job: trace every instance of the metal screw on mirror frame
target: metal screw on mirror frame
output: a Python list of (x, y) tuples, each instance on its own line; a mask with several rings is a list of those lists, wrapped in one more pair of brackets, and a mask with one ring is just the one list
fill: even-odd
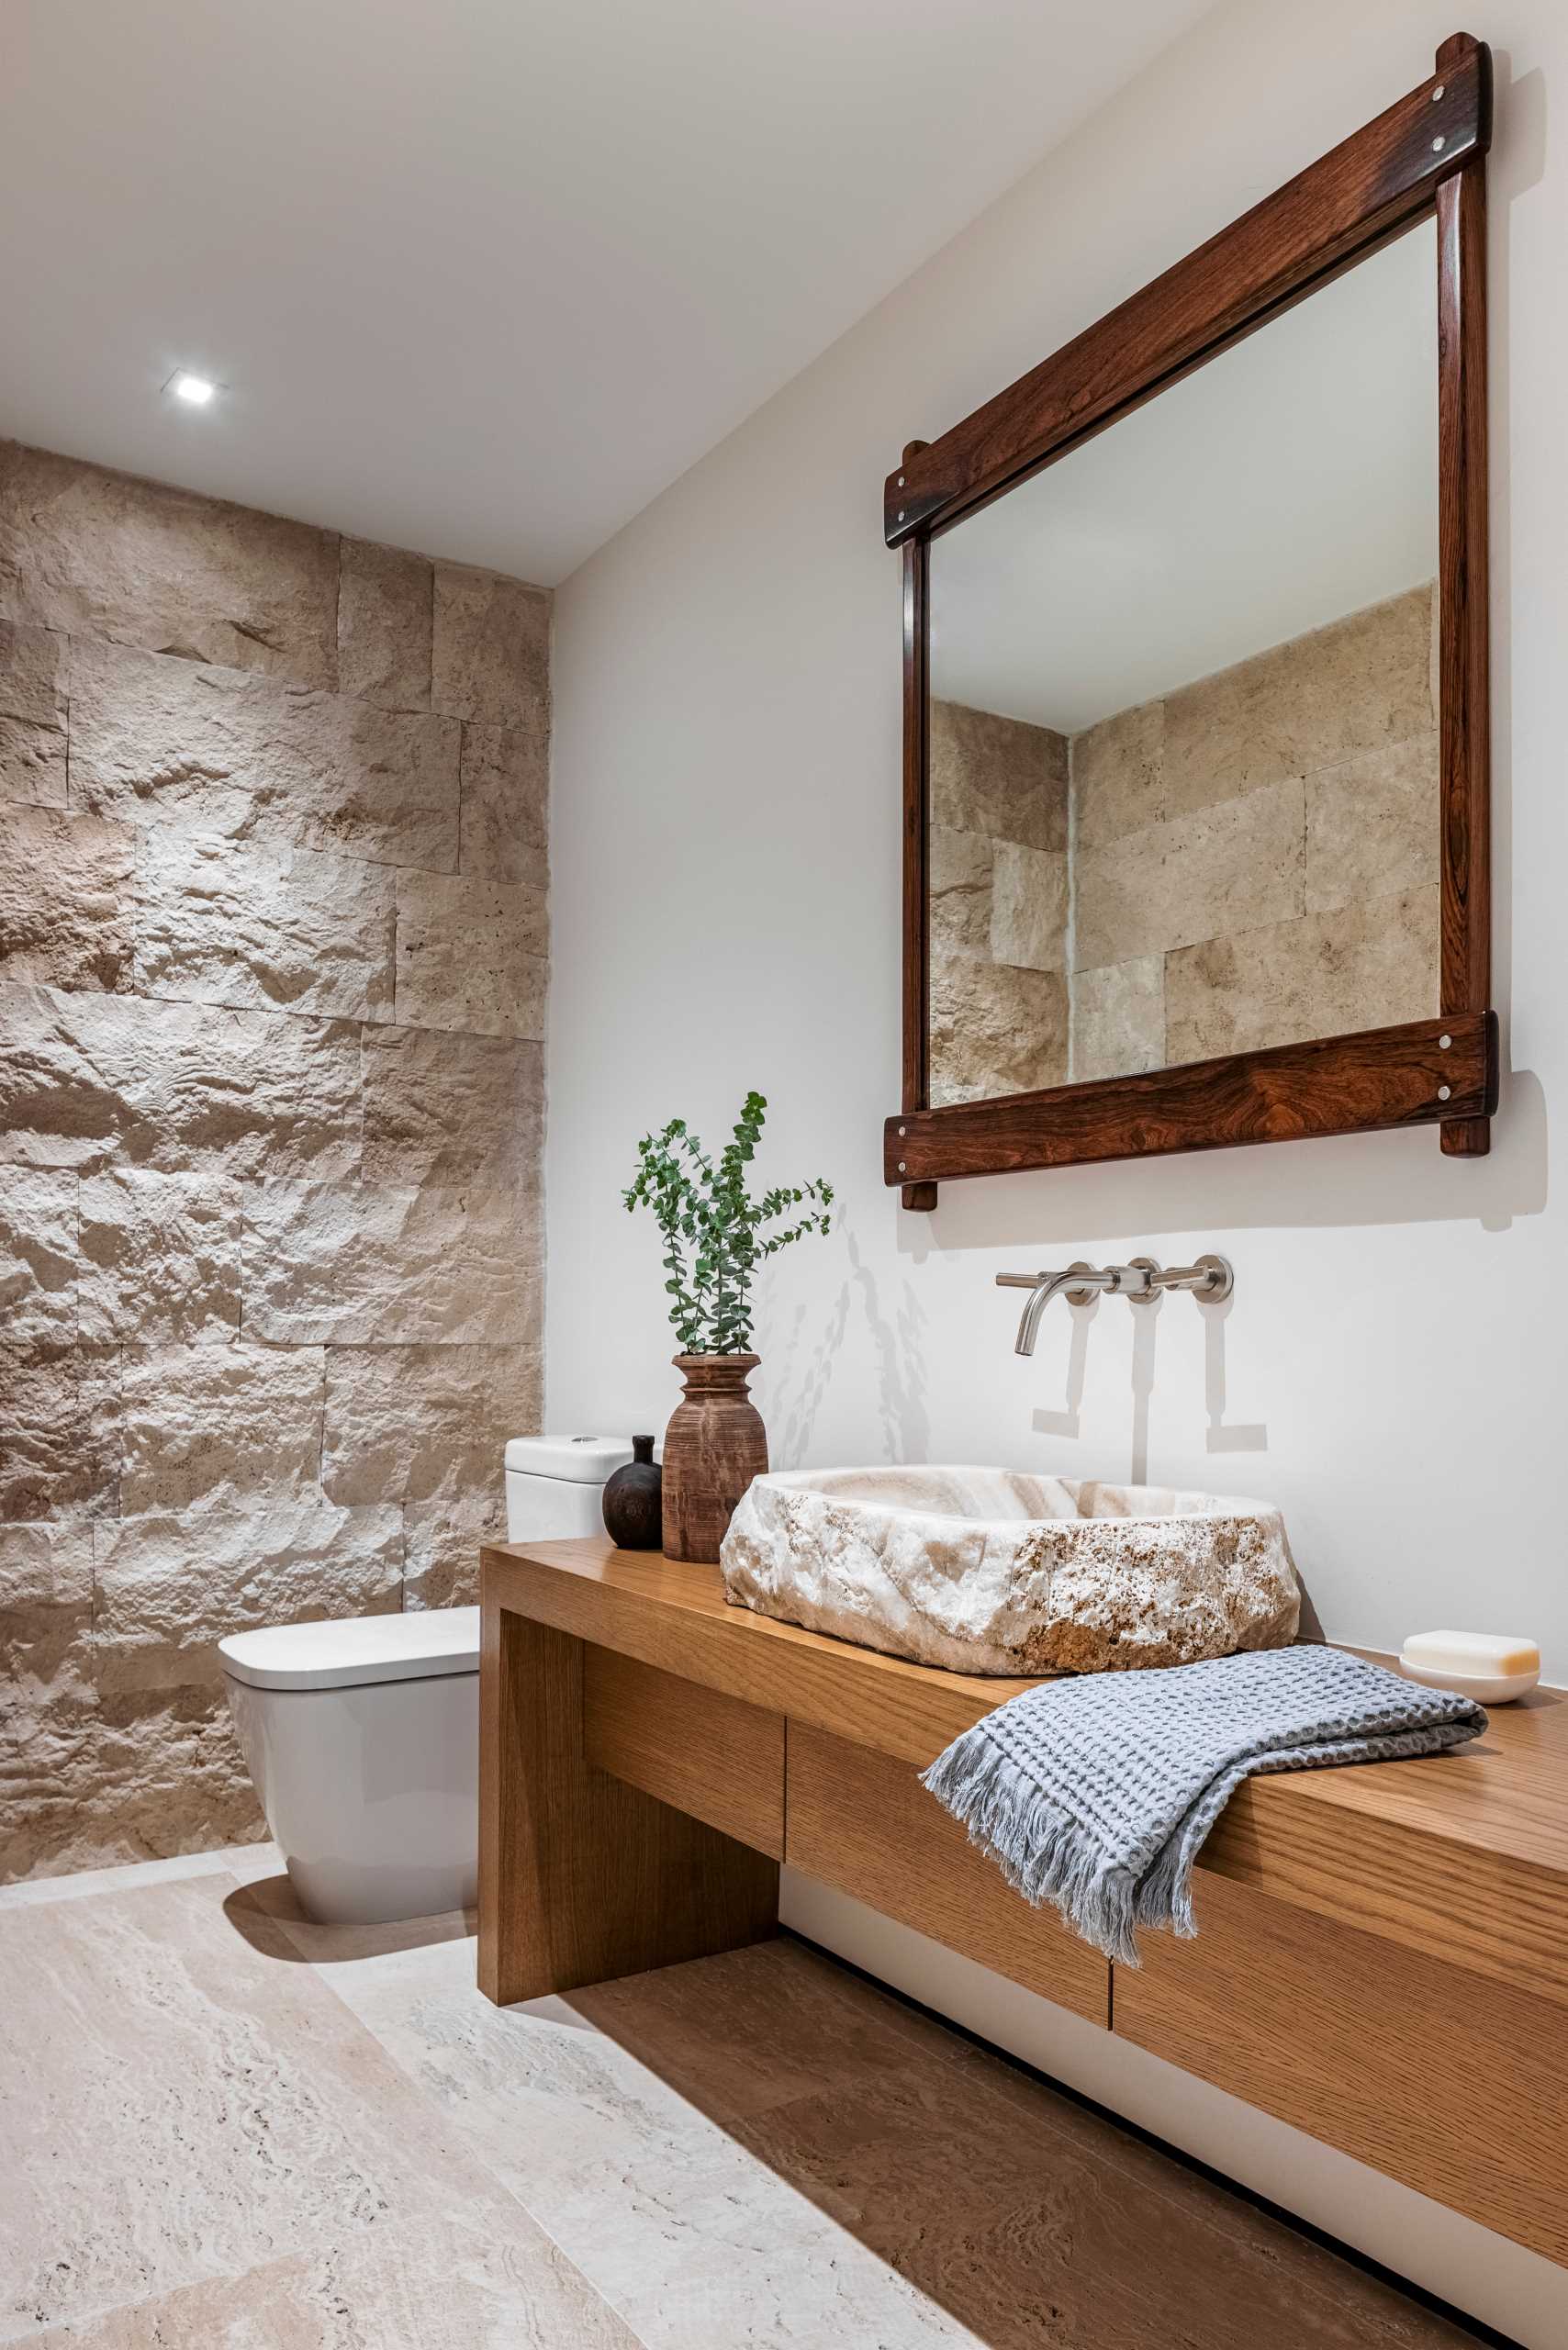
[(1431, 93), (1431, 102), (1435, 104), (1440, 101), (1445, 95), (1446, 84), (1438, 84)]
[(1451, 1089), (1446, 1085), (1438, 1088), (1438, 1100), (1446, 1102), (1451, 1098)]
[(902, 1175), (907, 1173), (907, 1167), (906, 1162), (898, 1162), (898, 1172)]
[(905, 509), (898, 509), (897, 516), (897, 520), (902, 523), (905, 518)]
[(905, 485), (905, 476), (901, 474), (897, 478), (896, 487), (902, 488)]
[(1440, 152), (1446, 145), (1446, 139), (1440, 134), (1432, 140), (1431, 144), (1433, 152)]
[(1439, 1049), (1446, 1051), (1450, 1048), (1452, 1040), (1450, 1035), (1444, 1034), (1439, 1036)]

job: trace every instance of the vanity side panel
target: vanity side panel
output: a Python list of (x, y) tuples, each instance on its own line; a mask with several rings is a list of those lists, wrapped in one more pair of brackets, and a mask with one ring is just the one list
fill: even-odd
[(592, 1765), (584, 1751), (583, 1642), (502, 1608), (487, 1580), (482, 1606), (479, 1787), (480, 1793), (477, 1986), (493, 2003), (505, 2005), (747, 1945), (777, 1931), (778, 1863)]
[(788, 1740), (786, 1860), (793, 1866), (862, 1900), (868, 1906), (1103, 2028), (1110, 2022), (1110, 1969), (1106, 1962), (1061, 1927), (1053, 1912), (1036, 1910), (1008, 1886), (999, 1871), (971, 1845), (965, 1831), (921, 1785), (913, 1767), (790, 1719)]
[(1141, 1936), (1142, 1966), (1114, 1970), (1114, 2030), (1138, 2045), (1551, 2260), (1568, 2263), (1568, 2207), (1562, 2186), (1568, 2157), (1568, 2015), (1558, 2006), (1295, 1908), (1226, 1879), (1202, 1873), (1195, 1881), (1198, 1940), (1187, 1942), (1159, 1932)]
[(588, 1762), (777, 1861), (783, 1858), (785, 1804), (785, 1717), (597, 1646), (584, 1645), (584, 1746)]

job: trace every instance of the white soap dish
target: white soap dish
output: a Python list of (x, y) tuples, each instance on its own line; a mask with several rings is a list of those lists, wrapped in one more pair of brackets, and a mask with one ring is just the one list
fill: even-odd
[(1508, 1636), (1446, 1631), (1410, 1636), (1397, 1662), (1404, 1676), (1424, 1685), (1450, 1691), (1484, 1705), (1502, 1705), (1524, 1696), (1538, 1684), (1540, 1668), (1539, 1648), (1531, 1641)]

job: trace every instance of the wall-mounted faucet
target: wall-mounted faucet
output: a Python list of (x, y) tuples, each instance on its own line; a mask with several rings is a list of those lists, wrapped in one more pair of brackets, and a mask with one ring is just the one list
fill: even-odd
[(1162, 1269), (1153, 1258), (1137, 1258), (1126, 1263), (1096, 1269), (1081, 1260), (1060, 1270), (1032, 1273), (998, 1273), (995, 1278), (997, 1287), (1025, 1289), (1031, 1292), (1021, 1316), (1014, 1350), (1025, 1358), (1033, 1353), (1039, 1323), (1047, 1305), (1060, 1293), (1073, 1304), (1084, 1304), (1100, 1293), (1123, 1295), (1135, 1304), (1149, 1304), (1166, 1291), (1187, 1290), (1204, 1303), (1216, 1303), (1229, 1296), (1235, 1284), (1232, 1266), (1224, 1257), (1208, 1253), (1189, 1265)]

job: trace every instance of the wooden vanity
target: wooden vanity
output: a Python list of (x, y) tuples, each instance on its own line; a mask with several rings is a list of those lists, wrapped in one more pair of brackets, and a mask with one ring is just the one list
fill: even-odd
[(1257, 1779), (1236, 1794), (1202, 1854), (1196, 1942), (1146, 1934), (1142, 1969), (1113, 1968), (1045, 1913), (1030, 1909), (921, 1786), (915, 1774), (959, 1731), (1030, 1683), (962, 1677), (891, 1659), (726, 1606), (717, 1570), (587, 1539), (487, 1548), (483, 1554), (479, 1983), (502, 2004), (736, 1947), (776, 1930), (779, 1863), (789, 1863), (1561, 2264), (1568, 2250), (1568, 1692), (1546, 1691), (1495, 1714), (1487, 1737), (1449, 1756)]

